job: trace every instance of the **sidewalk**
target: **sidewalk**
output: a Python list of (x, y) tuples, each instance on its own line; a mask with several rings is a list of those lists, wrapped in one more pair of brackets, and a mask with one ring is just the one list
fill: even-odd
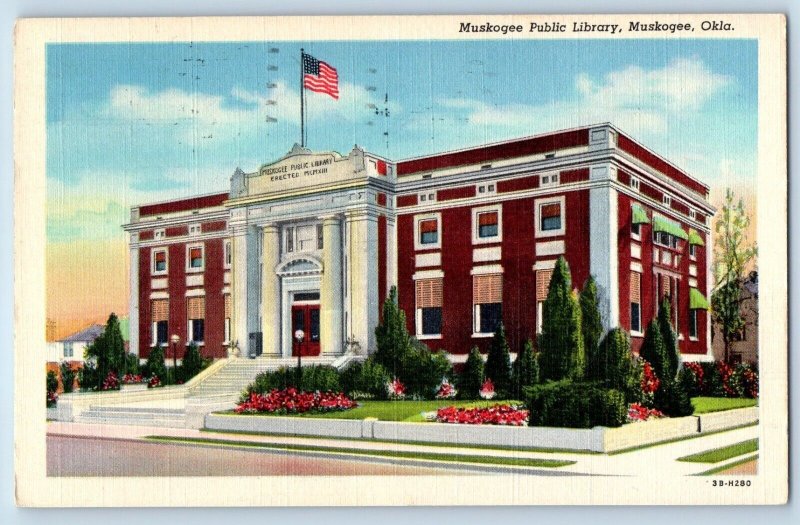
[[(759, 437), (758, 426), (753, 426), (613, 455), (485, 449), (461, 447), (446, 447), (414, 444), (285, 436), (270, 436), (198, 431), (193, 429), (52, 422), (47, 427), (47, 435), (55, 435), (116, 440), (141, 440), (148, 436), (165, 436), (194, 439), (218, 439), (275, 445), (303, 445), (344, 449), (372, 450), (474, 455), (513, 458), (533, 458), (574, 461), (574, 464), (552, 469), (559, 472), (580, 475), (631, 476), (647, 477), (652, 476), (682, 476), (698, 474), (726, 462), (718, 464), (679, 462), (677, 458)], [(397, 462), (407, 461), (398, 457)]]

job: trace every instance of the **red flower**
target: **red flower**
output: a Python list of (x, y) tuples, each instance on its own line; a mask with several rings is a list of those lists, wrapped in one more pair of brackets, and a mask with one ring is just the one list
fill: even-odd
[(638, 403), (629, 404), (627, 419), (629, 423), (632, 422), (645, 421), (652, 417), (655, 418), (659, 418), (663, 417), (663, 413), (655, 409), (650, 409)]
[(319, 412), (341, 411), (353, 408), (358, 405), (343, 393), (326, 392), (322, 393), (318, 392), (313, 393), (297, 391), (294, 387), (281, 390), (274, 390), (266, 394), (251, 393), (250, 398), (239, 404), (234, 411), (238, 413), (256, 413), (261, 412), (290, 414), (314, 411)]
[(522, 426), (526, 424), (528, 419), (529, 411), (509, 405), (502, 405), (498, 404), (491, 407), (485, 408), (458, 408), (451, 406), (442, 408), (437, 411), (436, 420), (442, 423), (488, 425), (497, 425)]
[(654, 372), (650, 363), (645, 360), (644, 359), (642, 367), (643, 373), (641, 383), (641, 388), (644, 393), (648, 394), (656, 392), (660, 386), (660, 381)]

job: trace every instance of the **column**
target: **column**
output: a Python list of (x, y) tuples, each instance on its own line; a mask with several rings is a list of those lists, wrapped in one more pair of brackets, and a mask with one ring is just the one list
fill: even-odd
[(280, 229), (277, 225), (271, 224), (262, 227), (262, 263), (261, 288), (262, 330), (263, 353), (270, 356), (279, 357), (281, 353), (281, 310), (280, 281), (275, 269), (279, 263), (280, 255)]
[(139, 299), (140, 294), (139, 273), (139, 260), (138, 233), (131, 233), (130, 261), (129, 280), (129, 339), (129, 352), (139, 356)]
[(240, 357), (246, 357), (248, 350), (248, 300), (247, 293), (248, 271), (247, 240), (246, 229), (234, 232), (232, 239), (232, 303), (231, 340), (236, 343)]
[(343, 311), (342, 298), (343, 294), (342, 275), (342, 245), (341, 220), (339, 216), (325, 216), (323, 220), (323, 270), (321, 279), (320, 302), (320, 331), (321, 353), (325, 355), (340, 355), (344, 351), (342, 326), (343, 320)]
[(608, 165), (601, 165), (591, 167), (590, 181), (603, 181), (604, 183), (589, 190), (589, 214), (590, 274), (594, 276), (597, 284), (599, 304), (603, 328), (607, 330), (619, 326), (619, 274), (618, 235), (618, 196), (616, 190), (611, 187), (611, 181), (616, 175), (615, 169)]
[(360, 346), (363, 353), (375, 351), (375, 331), (379, 319), (378, 274), (378, 236), (377, 215), (366, 210), (347, 211), (346, 218), (349, 235), (349, 272), (350, 276), (349, 303), (350, 310), (349, 327), (350, 334)]

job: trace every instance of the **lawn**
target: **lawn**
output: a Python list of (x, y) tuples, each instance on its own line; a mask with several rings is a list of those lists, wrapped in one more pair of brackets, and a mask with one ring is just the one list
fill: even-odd
[[(521, 405), (520, 401), (464, 401), (444, 400), (422, 401), (402, 400), (404, 401), (359, 401), (359, 407), (349, 410), (324, 413), (284, 414), (275, 414), (296, 417), (305, 417), (339, 419), (354, 419), (361, 420), (367, 418), (375, 418), (382, 421), (405, 422), (422, 422), (426, 420), (422, 417), (423, 412), (435, 411), (440, 408), (451, 406), (466, 408), (493, 406), (497, 404), (510, 404)], [(271, 416), (272, 414), (262, 413), (256, 415)]]
[(696, 397), (691, 400), (695, 410), (695, 414), (723, 411), (727, 410), (757, 406), (758, 399), (740, 398), (708, 397)]
[(678, 461), (708, 463), (716, 463), (747, 454), (758, 451), (758, 439), (753, 439), (747, 441), (738, 443), (731, 445), (694, 454), (678, 458)]

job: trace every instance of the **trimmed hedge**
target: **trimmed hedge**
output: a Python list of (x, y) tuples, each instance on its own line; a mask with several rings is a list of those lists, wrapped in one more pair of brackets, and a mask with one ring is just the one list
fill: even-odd
[(302, 368), (302, 374), (298, 382), (297, 367), (281, 368), (275, 371), (269, 371), (258, 374), (253, 382), (246, 388), (246, 398), (252, 393), (265, 394), (273, 390), (282, 390), (292, 386), (301, 391), (337, 392), (341, 391), (338, 371), (330, 366), (313, 365)]
[(624, 394), (618, 390), (605, 388), (598, 383), (576, 382), (569, 380), (555, 381), (525, 389), (525, 402), (530, 414), (529, 426), (542, 426), (576, 428), (591, 428), (595, 426), (618, 427), (626, 423), (627, 407)]

